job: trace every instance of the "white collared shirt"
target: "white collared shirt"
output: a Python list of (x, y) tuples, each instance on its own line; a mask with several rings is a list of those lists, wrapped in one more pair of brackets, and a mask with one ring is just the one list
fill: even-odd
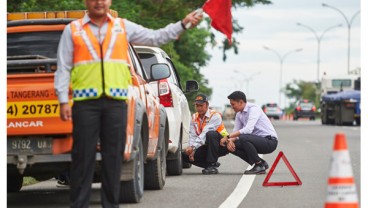
[(277, 138), (277, 134), (271, 122), (267, 116), (262, 110), (260, 107), (252, 103), (247, 102), (246, 105), (243, 110), (237, 113), (235, 118), (235, 122), (233, 132), (239, 131), (241, 135), (242, 134), (250, 134), (259, 136), (263, 137), (270, 136)]

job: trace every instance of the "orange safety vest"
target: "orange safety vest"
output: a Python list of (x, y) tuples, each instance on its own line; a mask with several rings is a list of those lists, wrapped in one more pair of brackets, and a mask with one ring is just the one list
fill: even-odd
[(108, 22), (106, 34), (103, 42), (101, 45), (88, 24), (82, 24), (82, 19), (75, 20), (71, 24), (72, 38), (74, 46), (73, 62), (74, 64), (71, 75), (71, 81), (73, 92), (73, 100), (80, 100), (95, 99), (100, 97), (104, 94), (115, 99), (123, 100), (127, 98), (128, 87), (131, 83), (131, 76), (128, 65), (128, 44), (126, 35), (124, 22), (119, 18), (111, 18)]
[[(201, 134), (203, 130), (206, 125), (211, 119), (213, 115), (217, 113), (222, 117), (221, 113), (217, 112), (213, 110), (210, 110), (210, 117), (204, 119), (203, 123), (202, 124), (198, 113), (193, 114), (192, 119), (192, 121), (195, 127), (197, 136)], [(216, 130), (218, 132), (224, 137), (224, 136), (228, 135), (228, 132), (226, 130), (225, 126), (222, 121), (221, 124)]]

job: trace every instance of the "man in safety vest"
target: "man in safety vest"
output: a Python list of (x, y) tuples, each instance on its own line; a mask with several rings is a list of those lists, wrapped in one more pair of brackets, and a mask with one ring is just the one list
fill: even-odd
[(220, 113), (213, 110), (209, 110), (209, 104), (207, 96), (202, 94), (198, 94), (195, 99), (195, 108), (197, 112), (193, 114), (190, 129), (189, 146), (182, 154), (183, 161), (204, 168), (202, 171), (203, 174), (217, 174), (218, 172), (217, 168), (221, 164), (217, 163), (218, 157), (228, 154), (228, 151), (226, 147), (220, 146), (220, 139), (228, 135), (228, 134), (222, 121), (222, 116)]
[[(113, 18), (108, 12), (111, 5), (111, 0), (84, 0), (88, 13), (81, 19), (76, 20), (66, 26), (60, 40), (57, 59), (58, 68), (55, 74), (55, 88), (60, 104), (60, 116), (62, 120), (73, 120), (73, 141), (71, 171), (70, 193), (71, 207), (80, 208), (88, 207), (91, 190), (91, 186), (95, 161), (95, 150), (98, 139), (100, 139), (102, 158), (102, 187), (101, 198), (103, 207), (119, 207), (120, 176), (122, 160), (122, 152), (124, 152), (127, 120), (127, 106), (126, 101), (128, 87), (131, 83), (131, 78), (127, 63), (128, 59), (128, 43), (157, 46), (175, 39), (185, 30), (185, 25), (191, 22), (191, 27), (195, 27), (202, 19), (202, 15), (197, 15), (193, 12), (187, 15), (184, 19), (159, 30), (148, 29), (125, 19)], [(72, 109), (68, 103), (68, 98), (70, 82), (72, 87), (72, 94), (74, 103)]]

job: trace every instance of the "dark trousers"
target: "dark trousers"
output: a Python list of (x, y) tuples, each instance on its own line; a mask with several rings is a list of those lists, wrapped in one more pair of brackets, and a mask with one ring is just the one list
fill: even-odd
[(95, 169), (96, 147), (99, 138), (100, 142), (102, 161), (101, 177), (102, 186), (101, 195), (102, 207), (119, 207), (120, 179), (121, 168), (126, 137), (127, 113), (127, 104), (123, 101), (114, 100), (104, 97), (95, 100), (81, 101), (75, 101), (72, 108), (73, 130), (73, 141), (71, 171), (71, 188), (70, 193), (71, 207), (76, 208), (85, 208), (89, 207), (89, 201), (91, 193), (91, 186)]
[(260, 156), (259, 158), (258, 154), (267, 154), (271, 153), (277, 148), (278, 140), (275, 138), (269, 136), (265, 137), (255, 136), (257, 135), (244, 134), (239, 135), (239, 139), (235, 141), (236, 151), (232, 153), (245, 161), (249, 164), (252, 165), (257, 162), (261, 161)]
[(219, 145), (220, 139), (223, 137), (216, 131), (210, 131), (206, 133), (206, 140), (205, 145), (200, 146), (195, 152), (194, 157), (194, 161), (190, 161), (188, 155), (183, 152), (182, 154), (182, 158), (184, 162), (190, 163), (199, 167), (206, 168), (214, 163), (216, 163), (218, 159), (218, 157), (224, 156), (229, 153), (228, 152), (227, 148)]

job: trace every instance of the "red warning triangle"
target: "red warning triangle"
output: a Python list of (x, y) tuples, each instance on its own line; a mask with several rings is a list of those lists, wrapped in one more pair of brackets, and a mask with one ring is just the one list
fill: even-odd
[[(270, 170), (265, 179), (263, 183), (263, 186), (287, 186), (298, 185), (302, 185), (302, 183), (301, 181), (292, 167), (282, 151), (280, 151)], [(268, 182), (274, 171), (280, 159), (281, 157), (289, 170), (292, 174), (296, 181), (294, 182)]]

